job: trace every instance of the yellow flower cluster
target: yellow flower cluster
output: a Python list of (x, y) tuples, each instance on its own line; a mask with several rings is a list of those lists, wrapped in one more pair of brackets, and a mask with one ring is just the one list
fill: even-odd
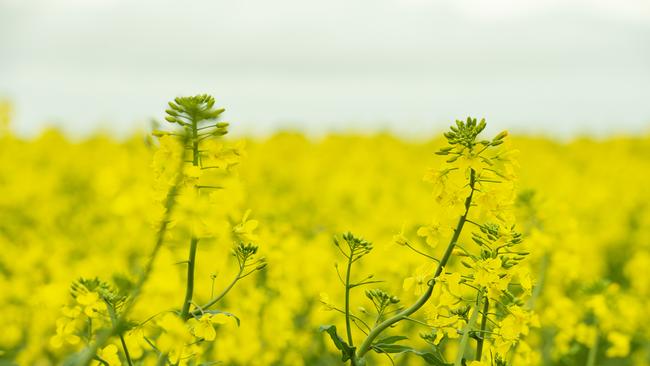
[[(406, 245), (439, 259), (453, 231), (453, 217), (461, 213), (468, 193), (463, 172), (472, 170), (487, 180), (475, 194), (471, 217), (479, 226), (469, 223), (428, 304), (421, 317), (400, 327), (419, 350), (444, 344), (443, 338), (456, 340), (440, 348), (441, 355), (452, 362), (475, 305), (472, 287), (488, 289), (488, 312), (500, 314), (487, 320), (483, 358), (476, 361), (468, 350), (468, 366), (490, 365), (490, 353), (503, 355), (502, 365), (650, 365), (650, 276), (645, 272), (650, 264), (650, 137), (579, 139), (568, 142), (515, 136), (489, 154), (491, 166), (473, 152), (464, 149), (452, 163), (455, 174), (439, 170), (441, 158), (431, 153), (447, 146), (445, 138), (410, 142), (388, 135), (331, 135), (315, 141), (294, 133), (279, 133), (264, 139), (221, 140), (204, 144), (206, 169), (186, 168), (165, 241), (153, 264), (153, 269), (130, 313), (124, 340), (134, 364), (155, 365), (162, 352), (173, 365), (191, 359), (235, 365), (340, 365), (340, 352), (317, 330), (320, 324), (333, 324), (344, 330), (344, 320), (336, 310), (344, 299), (333, 263), (340, 260), (339, 250), (330, 244), (333, 236), (349, 231), (362, 234), (375, 245), (372, 253), (354, 265), (358, 276), (376, 272), (385, 282), (377, 286), (398, 297), (387, 312), (409, 304), (426, 290), (432, 266), (423, 264), (423, 256), (403, 250)], [(132, 288), (149, 257), (156, 232), (165, 215), (164, 199), (178, 172), (179, 139), (163, 133), (156, 143), (142, 135), (119, 141), (105, 135), (74, 141), (53, 130), (28, 140), (0, 133), (0, 364), (59, 365), (93, 341), (88, 330), (111, 328), (111, 314), (103, 288), (80, 287), (70, 296), (70, 284), (78, 280), (99, 277), (119, 294)], [(262, 273), (237, 283), (214, 311), (201, 309), (240, 276), (240, 267), (232, 256), (233, 242), (261, 242), (268, 266)], [(190, 321), (178, 316), (187, 284), (188, 245), (191, 238), (199, 238)], [(98, 349), (95, 364), (128, 365), (120, 339), (115, 337)], [(520, 232), (523, 240), (516, 250), (524, 258), (509, 267), (516, 254), (482, 257), (474, 238), (494, 248), (513, 242)], [(393, 356), (396, 365), (423, 365), (422, 358), (406, 353)], [(354, 289), (363, 309), (371, 309), (382, 293), (372, 293), (364, 298), (360, 289)], [(372, 355), (367, 364), (391, 365), (387, 357)], [(503, 292), (510, 293), (518, 302), (499, 305)], [(472, 342), (484, 335), (471, 333)]]

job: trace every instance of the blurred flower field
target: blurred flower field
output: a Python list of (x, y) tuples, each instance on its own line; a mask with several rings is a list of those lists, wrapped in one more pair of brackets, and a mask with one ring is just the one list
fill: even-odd
[[(435, 214), (429, 169), (445, 165), (445, 158), (434, 154), (447, 142), (442, 136), (425, 141), (408, 141), (386, 134), (335, 134), (316, 139), (296, 133), (278, 133), (268, 138), (246, 139), (219, 138), (204, 145), (215, 169), (186, 171), (186, 178), (198, 188), (206, 178), (216, 182), (205, 199), (181, 195), (167, 234), (154, 261), (151, 272), (128, 316), (133, 323), (123, 337), (130, 354), (127, 362), (118, 337), (108, 337), (93, 363), (160, 365), (160, 349), (183, 338), (163, 339), (182, 325), (169, 309), (181, 310), (186, 292), (187, 256), (189, 238), (204, 238), (198, 242), (189, 317), (241, 274), (242, 268), (251, 268), (250, 276), (241, 279), (219, 303), (216, 312), (190, 319), (191, 336), (211, 343), (198, 351), (187, 337), (185, 350), (177, 350), (171, 344), (165, 354), (178, 355), (176, 364), (205, 364), (182, 357), (185, 351), (228, 365), (341, 365), (341, 354), (318, 327), (328, 323), (345, 330), (344, 320), (334, 308), (346, 300), (334, 264), (344, 265), (333, 239), (349, 231), (368, 240), (374, 247), (354, 269), (359, 276), (372, 273), (381, 287), (407, 304), (418, 298), (411, 286), (426, 258), (403, 246), (402, 238), (421, 251), (440, 258), (445, 245), (433, 246), (425, 229)], [(62, 365), (68, 357), (93, 342), (92, 326), (103, 327), (110, 307), (99, 301), (105, 284), (116, 294), (133, 288), (147, 263), (163, 213), (160, 202), (164, 202), (169, 171), (179, 158), (173, 143), (142, 134), (120, 141), (101, 135), (74, 141), (51, 129), (32, 139), (16, 138), (5, 128), (0, 130), (0, 355), (0, 365)], [(542, 137), (509, 136), (504, 144), (517, 157), (511, 185), (515, 193), (501, 211), (515, 220), (527, 255), (518, 266), (517, 277), (524, 290), (521, 298), (532, 310), (519, 330), (520, 340), (509, 347), (509, 365), (650, 365), (650, 156), (650, 136), (577, 139), (565, 143)], [(368, 365), (421, 365), (423, 360), (405, 352), (389, 359), (380, 355), (369, 356)], [(420, 325), (413, 322), (396, 326), (420, 349), (429, 348)], [(359, 290), (351, 308), (363, 319), (374, 304)], [(440, 351), (452, 362), (459, 346), (450, 332)], [(255, 251), (241, 247), (231, 254), (238, 241), (255, 243)], [(254, 256), (253, 267), (238, 267), (238, 260)], [(452, 258), (447, 268), (462, 271), (462, 261)], [(472, 242), (470, 233), (462, 233), (459, 243)], [(467, 365), (491, 365), (478, 360)]]

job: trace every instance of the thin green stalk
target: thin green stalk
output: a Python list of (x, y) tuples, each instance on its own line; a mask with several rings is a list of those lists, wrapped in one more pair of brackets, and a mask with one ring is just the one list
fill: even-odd
[(412, 246), (407, 242), (406, 241), (406, 246), (418, 254), (419, 254), (436, 262), (439, 262), (438, 259), (423, 252)]
[(586, 366), (595, 366), (597, 357), (599, 342), (599, 337), (597, 333), (594, 341), (594, 345), (590, 348), (588, 355), (587, 363)]
[(475, 360), (480, 361), (482, 357), (482, 353), (483, 349), (484, 341), (487, 325), (489, 305), (489, 300), (487, 296), (485, 298), (483, 310), (482, 315), (480, 333), (478, 337), (476, 349), (476, 355)]
[[(181, 312), (181, 319), (188, 319), (190, 316), (189, 312), (193, 297), (196, 254), (198, 243), (198, 238), (192, 237), (190, 242), (190, 246), (188, 258), (187, 278), (186, 285), (186, 290)], [(199, 166), (199, 143), (197, 138), (198, 132), (198, 121), (192, 116), (192, 123), (191, 127), (192, 135), (192, 162), (193, 166)]]
[(126, 360), (129, 366), (133, 366), (133, 362), (132, 361), (124, 338), (122, 334), (119, 335), (119, 336), (124, 352)]
[(161, 353), (158, 358), (156, 364), (156, 366), (163, 366), (167, 364), (167, 355), (163, 353)]
[(188, 319), (190, 306), (192, 302), (194, 286), (194, 275), (195, 271), (196, 255), (198, 239), (193, 237), (191, 239), (190, 246), (188, 262), (187, 275), (186, 291), (184, 299), (183, 306), (181, 312), (181, 319)]
[(432, 295), (436, 280), (442, 272), (450, 258), (455, 245), (459, 238), (462, 230), (467, 219), (474, 191), (474, 187), (476, 182), (475, 175), (473, 168), (470, 173), (470, 185), (471, 190), (465, 201), (465, 212), (459, 219), (453, 235), (438, 265), (433, 277), (428, 286), (425, 292), (414, 304), (380, 323), (371, 330), (359, 348), (357, 354), (359, 358), (363, 357), (371, 348), (372, 342), (386, 329), (414, 313), (424, 305)]
[[(117, 316), (116, 312), (112, 303), (105, 299), (104, 298), (104, 302), (108, 311), (112, 326), (115, 326), (117, 321)], [(125, 359), (126, 359), (129, 366), (133, 366), (127, 346), (122, 333), (120, 333), (119, 336), (123, 350), (125, 355)], [(92, 326), (92, 322), (88, 325)], [(89, 321), (93, 320), (89, 318)], [(90, 330), (88, 334), (91, 334)]]
[(352, 263), (352, 259), (353, 253), (351, 252), (348, 258), (348, 262), (347, 266), (345, 288), (345, 314), (346, 328), (349, 347), (353, 347), (353, 341), (351, 328), (350, 317), (350, 275)]
[[(348, 262), (347, 266), (345, 286), (345, 317), (347, 337), (350, 348), (354, 349), (353, 342), (351, 324), (351, 318), (353, 317), (350, 312), (350, 291), (352, 287), (350, 283), (351, 269), (353, 261), (354, 251), (355, 250), (351, 249), (350, 254), (348, 258)], [(353, 351), (353, 353), (350, 358), (350, 362), (351, 366), (357, 366), (357, 361)]]
[(457, 357), (454, 366), (462, 366), (462, 362), (469, 338), (469, 334), (477, 319), (479, 313), (480, 303), (483, 296), (483, 291), (481, 290), (477, 296), (477, 300), (469, 320), (464, 329), (460, 342)]

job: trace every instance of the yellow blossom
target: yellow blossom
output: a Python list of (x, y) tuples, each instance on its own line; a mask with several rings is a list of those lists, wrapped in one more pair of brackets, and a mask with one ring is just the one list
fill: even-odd
[(234, 226), (232, 230), (236, 237), (240, 238), (243, 242), (257, 242), (258, 236), (253, 232), (258, 226), (259, 222), (256, 220), (249, 220), (248, 218), (251, 212), (250, 208), (244, 214), (242, 219), (240, 223)]
[(628, 355), (630, 350), (630, 338), (629, 336), (619, 332), (614, 331), (607, 334), (607, 339), (610, 344), (606, 351), (606, 355), (609, 357), (624, 357)]
[(416, 270), (414, 275), (405, 279), (403, 282), (403, 288), (406, 292), (412, 289), (415, 295), (421, 295), (428, 286), (428, 282), (431, 278), (434, 273), (435, 269), (432, 265), (427, 263), (419, 266)]

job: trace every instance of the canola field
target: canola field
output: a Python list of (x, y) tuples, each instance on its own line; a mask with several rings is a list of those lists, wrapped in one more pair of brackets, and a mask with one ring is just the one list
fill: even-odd
[[(101, 135), (75, 141), (52, 129), (30, 139), (16, 138), (5, 125), (0, 139), (0, 365), (373, 365), (650, 365), (650, 136), (575, 139), (563, 142), (544, 137), (487, 135), (477, 120), (460, 121), (449, 133), (424, 140), (406, 140), (387, 134), (334, 134), (317, 139), (286, 131), (266, 138), (231, 138), (225, 133), (237, 130), (237, 124), (211, 123), (222, 113), (206, 98), (172, 102), (164, 130), (120, 140)], [(493, 129), (499, 121), (487, 121)]]

